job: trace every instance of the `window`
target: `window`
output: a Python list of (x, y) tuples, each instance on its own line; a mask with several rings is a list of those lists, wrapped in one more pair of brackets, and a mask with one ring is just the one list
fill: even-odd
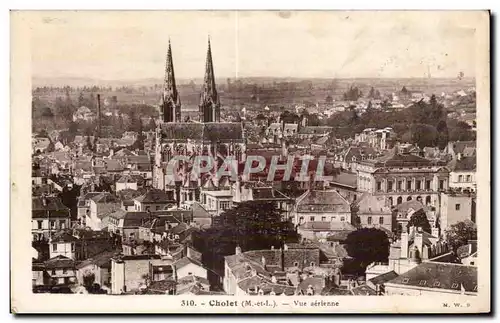
[(407, 179), (407, 190), (411, 190), (411, 184), (412, 182), (410, 178), (408, 181)]
[(393, 190), (393, 181), (389, 181), (387, 182), (388, 186), (388, 190), (391, 191)]
[(326, 222), (326, 218), (324, 215), (321, 219), (322, 222)]
[(474, 266), (472, 265), (476, 264), (474, 262), (470, 262), (470, 265)]
[(425, 286), (426, 284), (426, 280), (420, 280), (419, 283), (420, 286)]
[(299, 223), (303, 223), (304, 219), (304, 217), (300, 217), (299, 219)]
[(332, 222), (336, 220), (336, 216), (332, 216), (331, 219)]
[(60, 227), (61, 229), (65, 229), (65, 222), (66, 221), (62, 220), (60, 222)]
[(293, 266), (294, 264), (294, 267), (298, 267), (298, 262), (294, 262)]
[(458, 178), (458, 182), (462, 182), (463, 180), (463, 175), (459, 175)]
[(431, 181), (430, 180), (426, 180), (426, 185), (425, 183), (426, 187), (426, 190), (430, 190), (431, 188)]
[(311, 267), (315, 267), (315, 263), (313, 262), (311, 262), (310, 265)]
[(222, 210), (226, 210), (230, 208), (230, 202), (228, 201), (221, 201), (220, 203), (220, 207)]
[(421, 182), (420, 180), (416, 180), (415, 184), (416, 182), (415, 189), (417, 190), (421, 190)]
[(54, 252), (58, 251), (57, 250), (57, 244), (52, 244), (53, 253)]
[(397, 190), (400, 190), (398, 191), (402, 190), (403, 184), (403, 182), (402, 181), (398, 181), (397, 184)]
[(345, 221), (345, 217), (343, 216), (341, 216), (340, 221), (343, 222)]
[(453, 283), (451, 287), (452, 288), (458, 288), (458, 283)]
[(440, 287), (440, 282), (438, 281), (436, 281), (433, 286), (436, 287)]
[(460, 210), (460, 204), (455, 204), (455, 210), (458, 210), (456, 211)]
[(381, 191), (382, 189), (382, 183), (378, 181), (377, 182), (376, 186), (377, 184), (377, 191)]
[(443, 190), (445, 185), (445, 181), (444, 180), (440, 180), (439, 183), (439, 189)]
[(379, 217), (379, 224), (383, 225), (384, 223), (384, 218), (383, 217)]
[(67, 269), (65, 267), (63, 270), (63, 274), (66, 274), (67, 273)]
[(372, 224), (372, 218), (370, 215), (367, 219), (367, 223), (370, 224)]
[(43, 222), (39, 220), (38, 222), (37, 220), (37, 227), (38, 229), (42, 229), (42, 224)]
[(73, 243), (72, 242), (71, 247), (72, 252), (74, 252), (76, 248), (74, 247), (77, 246)]
[(466, 175), (466, 181), (469, 182), (471, 181), (471, 175)]
[(52, 275), (56, 275), (56, 271), (54, 268), (51, 273)]
[(409, 278), (404, 278), (402, 281), (402, 283), (406, 283), (405, 284), (409, 282)]
[(50, 225), (51, 229), (55, 229), (56, 225), (55, 226), (55, 221), (50, 221)]

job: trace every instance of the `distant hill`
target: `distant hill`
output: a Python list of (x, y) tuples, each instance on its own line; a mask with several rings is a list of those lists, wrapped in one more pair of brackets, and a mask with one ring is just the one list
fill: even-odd
[[(355, 85), (361, 88), (368, 88), (372, 86), (379, 88), (386, 89), (399, 90), (403, 85), (412, 90), (423, 90), (435, 88), (450, 87), (460, 89), (475, 86), (475, 78), (465, 78), (461, 79), (453, 78), (355, 78), (343, 78), (339, 79), (329, 78), (303, 78), (253, 77), (244, 77), (237, 80), (243, 83), (253, 83), (263, 85), (284, 82), (311, 82), (313, 86), (328, 84), (332, 84), (336, 87), (341, 88), (347, 88), (351, 85)], [(163, 78), (148, 78), (129, 80), (108, 80), (80, 77), (42, 77), (34, 76), (32, 79), (32, 87), (39, 87), (48, 86), (61, 87), (68, 86), (72, 87), (93, 86), (110, 86), (114, 87), (129, 86), (139, 87), (142, 86), (152, 86), (163, 82)], [(192, 80), (197, 84), (201, 84), (204, 80), (198, 77), (193, 79), (177, 79), (178, 85), (189, 84)], [(232, 82), (238, 81), (234, 78), (221, 78), (216, 79), (217, 84), (227, 84), (228, 79)]]

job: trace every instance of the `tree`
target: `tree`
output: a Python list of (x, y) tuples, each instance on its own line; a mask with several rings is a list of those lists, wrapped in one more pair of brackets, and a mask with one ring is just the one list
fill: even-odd
[(221, 214), (219, 221), (210, 228), (195, 235), (193, 241), (194, 247), (203, 253), (203, 262), (208, 266), (214, 269), (223, 271), (224, 261), (224, 256), (233, 255), (238, 245), (242, 251), (268, 249), (273, 246), (277, 248), (283, 247), (284, 242), (298, 242), (298, 236), (291, 222), (281, 220), (283, 215), (273, 202), (248, 201), (238, 204), (238, 206)]
[(433, 147), (436, 145), (437, 137), (437, 131), (435, 127), (431, 125), (427, 124), (414, 124), (410, 126), (411, 139), (411, 143), (416, 144), (419, 148), (429, 147)]
[(83, 92), (80, 92), (77, 103), (78, 105), (78, 107), (84, 106), (85, 104), (85, 100)]
[(89, 135), (87, 135), (86, 140), (86, 145), (89, 150), (93, 150), (93, 147), (91, 139)]
[(437, 132), (437, 145), (441, 150), (445, 148), (447, 146), (449, 138), (449, 134), (448, 129), (446, 122), (447, 121), (441, 120), (438, 124), (436, 128)]
[(156, 123), (153, 117), (151, 117), (149, 121), (149, 129), (147, 130), (154, 131), (156, 128)]
[(76, 135), (78, 132), (78, 124), (73, 121), (71, 121), (69, 125), (68, 132), (73, 135)]
[(331, 95), (327, 95), (326, 100), (325, 98), (325, 103), (327, 104), (331, 104), (333, 103), (333, 99)]
[(427, 216), (424, 210), (420, 209), (411, 215), (410, 219), (407, 226), (408, 229), (413, 226), (419, 228), (417, 227), (421, 227), (423, 231), (428, 232), (426, 233), (431, 233), (431, 226), (427, 218)]
[(363, 95), (361, 91), (356, 87), (351, 86), (343, 95), (343, 99), (346, 101), (357, 101)]
[(131, 149), (134, 150), (138, 149), (139, 150), (144, 150), (144, 139), (145, 141), (144, 135), (142, 129), (142, 122), (140, 122), (138, 126), (139, 126), (137, 139), (136, 140), (132, 146)]
[(53, 110), (48, 107), (43, 107), (45, 108), (42, 108), (41, 116), (47, 118), (53, 118), (54, 116), (53, 112), (51, 111)]
[(466, 244), (471, 240), (477, 240), (477, 228), (476, 224), (469, 220), (464, 220), (466, 221), (459, 222), (450, 226), (449, 228), (445, 230), (446, 236), (446, 241), (452, 248), (456, 253), (457, 248)]
[(386, 262), (389, 255), (389, 241), (385, 232), (375, 228), (364, 228), (351, 232), (347, 237), (345, 243), (346, 250), (349, 256), (359, 263), (361, 268), (366, 268), (371, 262)]
[(90, 273), (83, 276), (83, 285), (89, 293), (92, 289), (95, 279), (95, 275), (94, 273)]

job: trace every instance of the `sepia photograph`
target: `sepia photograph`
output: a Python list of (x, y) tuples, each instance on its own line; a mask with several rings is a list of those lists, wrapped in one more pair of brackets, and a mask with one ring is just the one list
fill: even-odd
[(490, 312), (490, 104), (489, 11), (21, 11), (11, 11), (11, 298), (11, 313), (145, 312), (170, 313), (486, 313)]

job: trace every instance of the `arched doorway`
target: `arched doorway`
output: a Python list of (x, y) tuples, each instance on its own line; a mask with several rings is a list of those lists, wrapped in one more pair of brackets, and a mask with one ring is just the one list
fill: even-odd
[(397, 198), (397, 203), (398, 205), (402, 203), (403, 198), (400, 196)]
[(431, 203), (431, 197), (430, 196), (426, 196), (425, 200), (425, 204), (428, 205), (432, 204)]
[(393, 197), (388, 197), (388, 205), (392, 207), (393, 205)]
[(422, 203), (423, 203), (422, 197), (421, 196), (417, 196), (416, 200)]
[(407, 201), (411, 201), (412, 199), (412, 197), (410, 196), (408, 196)]

